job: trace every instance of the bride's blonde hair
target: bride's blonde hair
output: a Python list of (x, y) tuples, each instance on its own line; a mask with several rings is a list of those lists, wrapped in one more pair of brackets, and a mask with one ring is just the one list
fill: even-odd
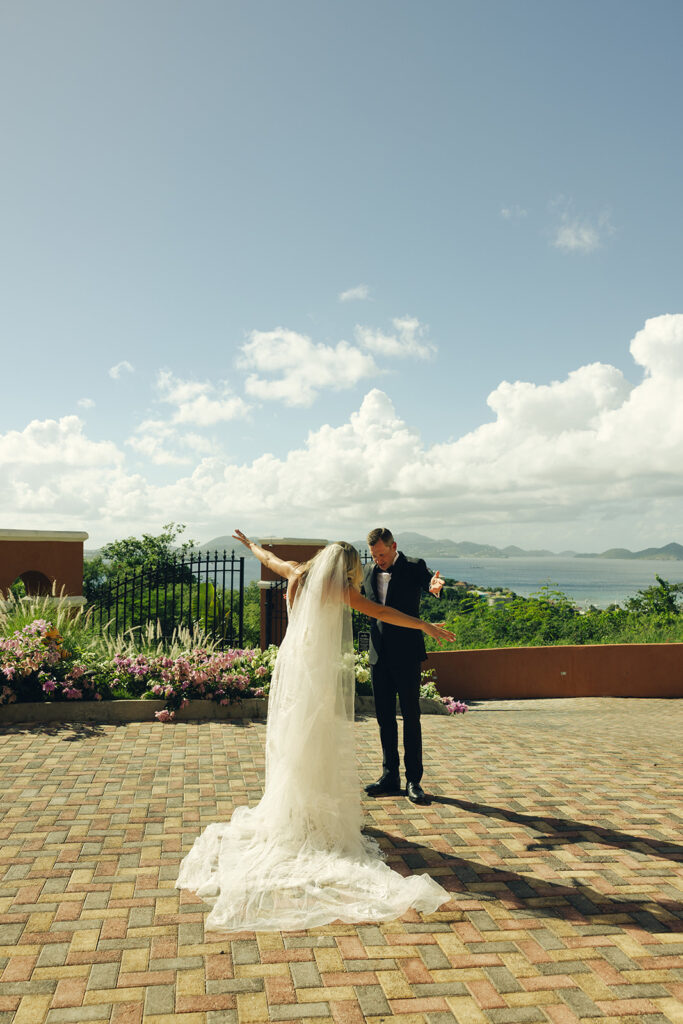
[(343, 560), (343, 568), (346, 579), (352, 588), (358, 590), (362, 581), (363, 571), (358, 551), (349, 542), (339, 541), (321, 549), (308, 561), (299, 567), (300, 585), (304, 584), (308, 575), (316, 560), (325, 552), (336, 546), (341, 549)]

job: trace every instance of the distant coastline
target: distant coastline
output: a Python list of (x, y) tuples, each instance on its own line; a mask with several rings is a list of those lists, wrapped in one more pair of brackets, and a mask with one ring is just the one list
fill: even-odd
[[(673, 542), (661, 547), (650, 547), (636, 551), (623, 548), (612, 548), (602, 552), (578, 552), (571, 550), (556, 552), (545, 549), (524, 549), (515, 545), (499, 548), (493, 545), (466, 541), (457, 542), (447, 539), (435, 539), (413, 532), (403, 532), (395, 535), (399, 549), (408, 555), (429, 558), (445, 557), (470, 559), (475, 558), (558, 558), (642, 560), (667, 562), (672, 561), (683, 561), (683, 545)], [(213, 538), (197, 547), (200, 552), (230, 550), (236, 545), (231, 535), (226, 535)], [(368, 548), (365, 539), (353, 541), (355, 547), (362, 551)], [(99, 552), (99, 548), (84, 551), (85, 559), (96, 557)]]
[[(514, 545), (501, 548), (491, 545), (468, 542), (456, 542), (446, 539), (435, 540), (417, 533), (407, 532), (395, 534), (398, 546), (405, 554), (431, 558), (437, 557), (492, 558), (544, 558), (621, 559), (634, 560), (683, 561), (683, 545), (673, 542), (661, 547), (650, 547), (634, 552), (624, 548), (612, 548), (600, 553), (582, 553), (571, 550), (556, 552), (544, 549), (536, 549), (526, 550)], [(362, 549), (366, 546), (364, 542), (356, 542), (356, 546)]]

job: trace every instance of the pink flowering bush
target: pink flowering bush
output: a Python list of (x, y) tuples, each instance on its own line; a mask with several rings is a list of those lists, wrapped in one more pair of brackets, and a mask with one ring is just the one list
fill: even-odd
[(46, 619), (38, 618), (0, 640), (0, 704), (45, 700), (88, 700), (101, 699), (106, 695), (95, 682), (93, 669), (85, 662), (64, 646), (63, 638), (55, 626)]
[[(274, 645), (266, 649), (217, 649), (207, 637), (200, 646), (192, 647), (190, 635), (177, 635), (169, 647), (155, 637), (129, 637), (116, 645), (105, 643), (82, 623), (64, 615), (56, 618), (58, 627), (48, 617), (47, 607), (43, 614), (0, 637), (0, 705), (28, 701), (70, 701), (121, 698), (163, 699), (165, 707), (155, 715), (160, 722), (170, 723), (191, 700), (210, 700), (222, 705), (237, 703), (244, 699), (268, 696), (278, 650)], [(423, 672), (419, 695), (442, 703), (448, 714), (461, 714), (468, 710), (466, 703), (439, 695), (433, 670)], [(354, 659), (357, 693), (371, 691), (367, 652), (356, 653)]]
[(160, 659), (141, 654), (134, 655), (126, 654), (116, 654), (107, 664), (110, 677), (109, 681), (115, 696), (138, 697), (143, 696), (149, 688), (150, 681), (158, 672), (156, 662)]
[(461, 714), (467, 712), (469, 709), (468, 705), (462, 701), (457, 701), (449, 697), (442, 697), (441, 699), (445, 706), (449, 714)]
[(172, 657), (166, 654), (129, 656), (115, 655), (111, 665), (112, 674), (111, 683), (115, 695), (122, 689), (132, 695), (165, 700), (165, 711), (156, 713), (157, 720), (164, 722), (174, 721), (176, 710), (186, 707), (190, 700), (211, 700), (221, 705), (236, 703), (247, 697), (264, 697), (267, 693), (272, 672), (269, 653), (250, 649), (211, 650), (199, 647)]
[(174, 721), (176, 711), (195, 699), (212, 700), (222, 705), (238, 702), (247, 697), (265, 697), (268, 692), (277, 650), (219, 650), (208, 644), (187, 649), (175, 642), (170, 652), (159, 644), (144, 651), (136, 650), (129, 637), (118, 651), (105, 648), (95, 635), (86, 633), (77, 639), (73, 629), (68, 640), (69, 650), (62, 634), (70, 624), (69, 619), (58, 629), (46, 617), (36, 618), (0, 638), (0, 705), (18, 702), (93, 700), (136, 697), (164, 699), (166, 707), (156, 716), (162, 722)]
[(436, 677), (434, 669), (422, 671), (420, 691), (420, 697), (430, 699), (441, 702), (449, 714), (462, 714), (469, 710), (468, 705), (464, 702), (458, 701), (451, 697), (442, 697), (439, 692), (436, 685)]
[(155, 712), (155, 718), (159, 721), (163, 723), (167, 723), (171, 722), (175, 720), (175, 712), (171, 710), (166, 709), (162, 709), (162, 710)]

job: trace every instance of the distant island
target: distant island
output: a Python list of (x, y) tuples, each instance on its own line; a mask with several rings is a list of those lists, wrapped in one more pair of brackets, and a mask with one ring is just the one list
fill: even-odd
[[(524, 549), (515, 545), (499, 548), (493, 545), (466, 541), (456, 542), (449, 539), (434, 539), (415, 532), (402, 532), (395, 535), (399, 549), (408, 555), (429, 558), (443, 557), (456, 558), (533, 558), (537, 557), (596, 558), (671, 561), (683, 561), (683, 546), (673, 542), (661, 547), (650, 547), (634, 552), (624, 548), (613, 548), (600, 553), (581, 553), (571, 550), (556, 552), (545, 549)], [(213, 551), (233, 548), (235, 543), (230, 535), (215, 538), (199, 546), (199, 551)], [(368, 547), (364, 538), (353, 542), (361, 552)]]
[(613, 548), (600, 553), (581, 553), (574, 556), (580, 558), (597, 558), (641, 560), (655, 560), (668, 561), (683, 560), (683, 546), (673, 542), (660, 548), (650, 547), (635, 552), (622, 548)]
[[(649, 547), (635, 552), (624, 548), (612, 548), (599, 553), (581, 553), (571, 550), (556, 552), (545, 549), (524, 549), (515, 545), (499, 548), (493, 545), (467, 541), (455, 542), (449, 539), (436, 539), (414, 532), (402, 532), (395, 535), (399, 549), (408, 555), (429, 558), (447, 557), (452, 558), (532, 558), (553, 557), (591, 559), (614, 559), (668, 561), (683, 561), (683, 545), (673, 542), (661, 547)], [(210, 552), (228, 550), (239, 547), (230, 535), (221, 535), (200, 545), (195, 549), (201, 552)], [(100, 549), (87, 549), (83, 553), (87, 561), (100, 553)], [(360, 551), (368, 549), (364, 538), (353, 542)]]

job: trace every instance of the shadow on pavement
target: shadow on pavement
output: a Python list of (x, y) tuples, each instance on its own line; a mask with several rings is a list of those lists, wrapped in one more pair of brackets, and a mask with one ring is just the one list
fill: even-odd
[[(452, 879), (439, 873), (435, 879), (452, 893), (456, 915), (458, 896), (481, 900), (483, 912), (487, 903), (497, 902), (511, 911), (519, 911), (521, 919), (528, 917), (540, 918), (547, 917), (567, 920), (576, 927), (591, 926), (591, 935), (619, 933), (634, 925), (652, 933), (683, 932), (683, 904), (674, 901), (627, 897), (611, 897), (577, 880), (570, 885), (494, 867), (438, 850), (442, 865), (448, 865), (452, 872)], [(435, 866), (435, 850), (411, 840), (388, 834), (369, 825), (363, 831), (377, 840), (386, 853), (398, 854), (412, 870), (423, 868), (429, 873)], [(506, 890), (491, 892), (492, 883), (504, 886)], [(498, 925), (491, 919), (491, 931), (498, 931)]]
[[(48, 723), (24, 723), (0, 724), (0, 735), (18, 734), (45, 735), (60, 735), (60, 738), (68, 742), (74, 742), (95, 736), (100, 736), (104, 734), (104, 727), (101, 723), (55, 722)], [(127, 723), (108, 723), (109, 729), (113, 725), (123, 725)]]
[(527, 845), (527, 850), (549, 850), (560, 846), (583, 842), (598, 843), (620, 849), (629, 849), (641, 854), (654, 856), (675, 862), (683, 861), (683, 847), (667, 841), (660, 841), (644, 836), (638, 836), (592, 824), (583, 823), (568, 819), (521, 813), (508, 809), (434, 794), (430, 794), (431, 802), (460, 807), (464, 810), (517, 823), (536, 831), (547, 833), (536, 842)]

